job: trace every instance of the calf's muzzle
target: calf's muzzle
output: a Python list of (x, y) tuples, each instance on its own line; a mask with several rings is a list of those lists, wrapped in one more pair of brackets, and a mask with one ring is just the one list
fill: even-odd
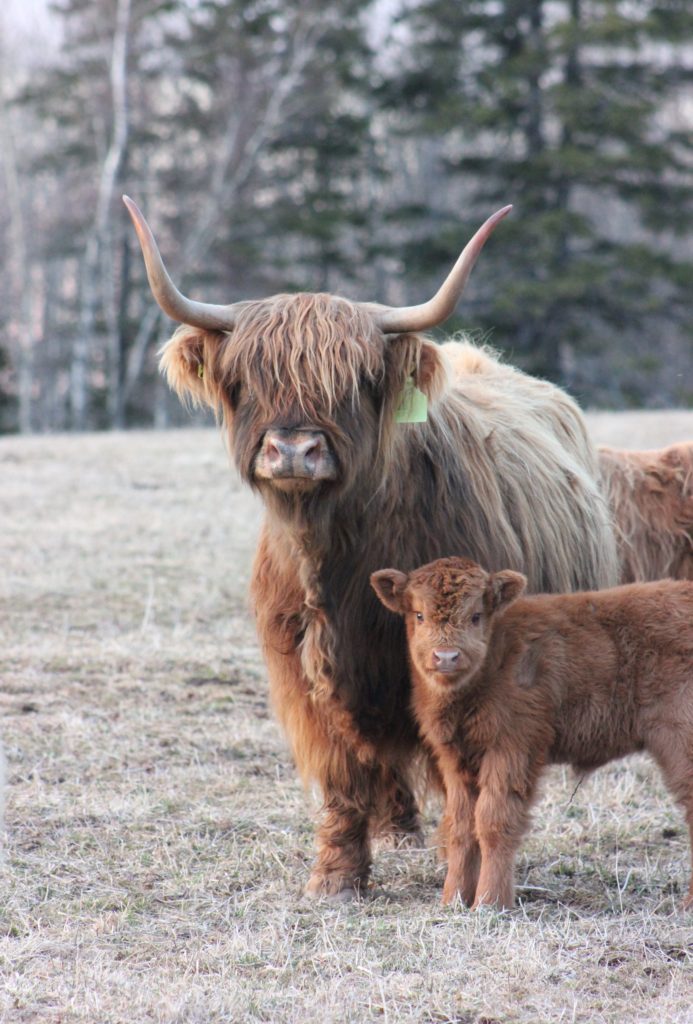
[(432, 655), (433, 666), (436, 672), (443, 674), (453, 673), (459, 670), (460, 666), (460, 653), (459, 649), (453, 648), (439, 648), (433, 650)]

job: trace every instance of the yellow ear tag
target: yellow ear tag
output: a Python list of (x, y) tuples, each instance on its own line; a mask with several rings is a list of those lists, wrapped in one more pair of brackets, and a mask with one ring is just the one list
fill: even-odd
[(428, 417), (428, 403), (427, 396), (415, 385), (413, 377), (409, 376), (405, 382), (395, 413), (395, 422), (402, 423), (419, 423), (426, 422)]
[(199, 362), (197, 370), (198, 378), (203, 379), (204, 377), (204, 364)]

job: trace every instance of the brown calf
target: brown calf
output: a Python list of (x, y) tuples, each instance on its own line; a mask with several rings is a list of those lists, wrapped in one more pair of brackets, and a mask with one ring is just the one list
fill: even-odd
[[(670, 581), (628, 585), (603, 591), (519, 598), (526, 586), (525, 576), (511, 571), (489, 573), (465, 558), (444, 558), (406, 574), (390, 568), (372, 574), (371, 583), (383, 604), (405, 617), (413, 681), (412, 706), (425, 743), (430, 747), (445, 784), (448, 869), (443, 895), (445, 904), (459, 895), (470, 905), (513, 906), (513, 858), (529, 823), (529, 812), (544, 765), (565, 762), (584, 772), (632, 752), (646, 750), (654, 757), (674, 798), (684, 806), (693, 846), (693, 583)], [(684, 906), (693, 909), (693, 879)]]

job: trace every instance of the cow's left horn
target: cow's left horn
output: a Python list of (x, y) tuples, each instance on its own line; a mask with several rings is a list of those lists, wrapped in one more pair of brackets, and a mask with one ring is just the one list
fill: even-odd
[(478, 257), (486, 241), (497, 225), (513, 208), (509, 204), (492, 215), (475, 234), (466, 246), (438, 292), (427, 302), (419, 305), (398, 308), (392, 307), (380, 308), (376, 315), (376, 320), (384, 334), (424, 331), (436, 326), (446, 320), (453, 312)]
[(177, 322), (210, 330), (230, 330), (234, 327), (238, 303), (225, 306), (198, 302), (186, 298), (174, 285), (166, 269), (150, 227), (136, 204), (127, 196), (123, 196), (123, 200), (133, 221), (143, 253), (148, 279), (153, 295), (163, 312)]

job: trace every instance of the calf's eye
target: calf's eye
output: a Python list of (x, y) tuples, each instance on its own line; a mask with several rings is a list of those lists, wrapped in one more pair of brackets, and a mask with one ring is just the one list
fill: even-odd
[(481, 619), (481, 613), (474, 613), (471, 617), (471, 621), (472, 625), (477, 625), (480, 623)]
[(417, 622), (421, 623), (424, 621), (424, 617), (423, 613), (419, 612), (417, 612), (415, 616)]

